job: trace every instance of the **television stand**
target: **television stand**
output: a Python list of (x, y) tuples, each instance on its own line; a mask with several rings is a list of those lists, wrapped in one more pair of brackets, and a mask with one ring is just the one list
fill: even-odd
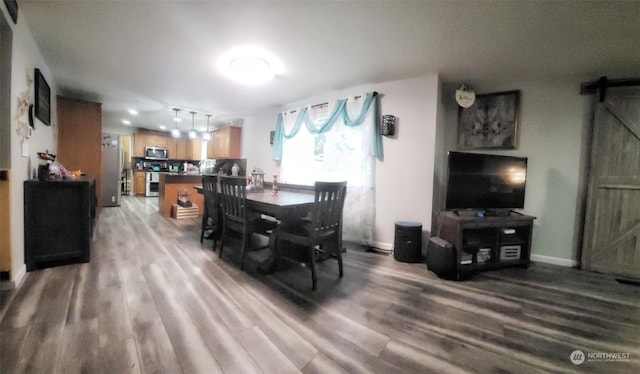
[[(474, 215), (458, 215), (457, 212), (445, 211), (437, 214), (436, 236), (452, 244), (453, 248), (446, 250), (438, 250), (434, 263), (445, 263), (450, 264), (449, 269), (444, 269), (438, 275), (444, 278), (460, 279), (476, 271), (488, 270), (507, 267), (518, 266), (528, 268), (530, 261), (530, 255), (534, 217), (518, 213), (513, 215), (503, 216), (490, 216), (482, 217)], [(429, 265), (430, 247), (427, 251), (427, 268)]]

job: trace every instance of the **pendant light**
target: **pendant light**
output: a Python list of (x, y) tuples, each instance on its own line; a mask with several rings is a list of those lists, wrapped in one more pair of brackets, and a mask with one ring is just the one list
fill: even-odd
[(208, 114), (206, 115), (207, 119), (207, 125), (206, 132), (203, 133), (202, 138), (204, 141), (208, 141), (211, 139), (211, 135), (209, 131), (209, 122), (211, 115), (212, 114)]
[(171, 134), (173, 138), (179, 138), (180, 136), (180, 132), (178, 128), (178, 123), (179, 121), (178, 116), (178, 112), (181, 110), (177, 108), (174, 108), (175, 114), (174, 125), (174, 129), (172, 129)]
[(194, 119), (196, 112), (192, 111), (191, 110), (192, 120), (192, 129), (189, 131), (188, 136), (190, 140), (195, 140), (197, 137), (197, 133), (194, 126)]

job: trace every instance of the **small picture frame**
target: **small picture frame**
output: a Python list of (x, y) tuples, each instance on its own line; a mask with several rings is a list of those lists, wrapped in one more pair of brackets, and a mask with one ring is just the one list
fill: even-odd
[(518, 111), (520, 90), (516, 90), (487, 94), (477, 95), (474, 104), (467, 108), (460, 107), (459, 111), (458, 136), (458, 147), (465, 149), (515, 149), (516, 145), (518, 125)]
[(42, 121), (44, 125), (50, 126), (51, 122), (50, 103), (50, 88), (44, 77), (39, 69), (35, 69), (34, 79), (35, 83), (35, 98), (34, 102), (35, 108), (35, 117)]

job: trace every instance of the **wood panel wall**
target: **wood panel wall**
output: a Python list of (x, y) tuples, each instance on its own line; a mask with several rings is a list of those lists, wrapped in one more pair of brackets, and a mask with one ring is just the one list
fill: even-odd
[[(78, 100), (57, 96), (58, 131), (57, 159), (67, 170), (81, 170), (89, 176), (96, 177), (96, 197), (98, 202), (102, 202), (102, 155), (101, 148), (102, 126), (102, 118), (101, 103)], [(97, 205), (97, 214), (101, 209), (101, 204)]]

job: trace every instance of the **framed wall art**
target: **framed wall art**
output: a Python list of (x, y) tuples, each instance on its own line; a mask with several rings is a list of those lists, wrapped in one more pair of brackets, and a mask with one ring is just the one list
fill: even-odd
[(35, 98), (34, 102), (35, 108), (35, 117), (41, 120), (45, 125), (50, 126), (50, 87), (41, 73), (39, 69), (35, 69), (34, 79), (35, 83)]
[(474, 104), (467, 108), (459, 108), (458, 139), (458, 147), (470, 149), (515, 149), (516, 145), (518, 121), (518, 111), (520, 91), (515, 90), (488, 94), (477, 95)]

